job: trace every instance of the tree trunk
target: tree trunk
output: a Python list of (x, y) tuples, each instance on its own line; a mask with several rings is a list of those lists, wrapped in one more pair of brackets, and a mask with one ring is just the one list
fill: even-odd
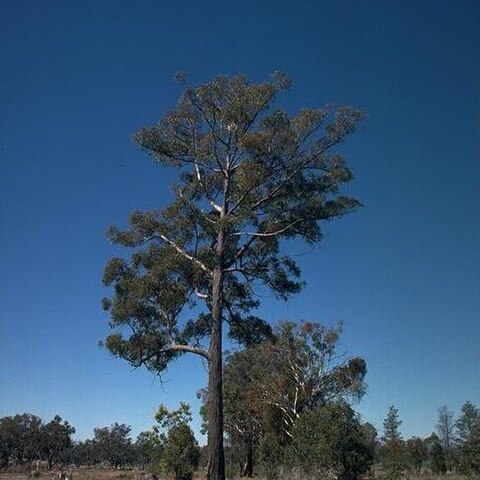
[(247, 447), (246, 457), (246, 461), (242, 472), (242, 476), (250, 478), (253, 477), (254, 462), (253, 453), (253, 444), (250, 442), (248, 442)]
[(223, 280), (224, 276), (223, 267), (224, 233), (221, 229), (218, 236), (216, 250), (216, 264), (213, 274), (212, 299), (212, 321), (209, 354), (208, 414), (208, 471), (207, 476), (208, 480), (225, 480), (225, 471), (223, 439), (223, 399), (222, 376), (222, 321), (223, 299)]

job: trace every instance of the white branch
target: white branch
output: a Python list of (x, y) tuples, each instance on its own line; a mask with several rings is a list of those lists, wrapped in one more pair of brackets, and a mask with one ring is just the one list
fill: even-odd
[(266, 237), (278, 235), (288, 230), (296, 224), (300, 222), (301, 220), (302, 219), (298, 219), (286, 226), (278, 230), (271, 232), (238, 232), (232, 233), (232, 235), (237, 236), (245, 235), (249, 236), (260, 237)]
[(207, 351), (201, 348), (188, 345), (173, 343), (161, 349), (163, 352), (174, 351), (180, 351), (194, 353), (203, 357), (209, 360), (209, 355)]
[(204, 271), (210, 275), (212, 275), (212, 273), (210, 269), (207, 268), (205, 264), (185, 251), (174, 242), (164, 235), (159, 233), (159, 237), (174, 248), (175, 250), (183, 256), (196, 264)]
[(194, 293), (197, 297), (201, 299), (206, 300), (209, 298), (208, 295), (201, 292), (195, 289), (194, 292)]
[(212, 200), (209, 200), (210, 203), (215, 210), (220, 213), (222, 212), (222, 207), (216, 203)]

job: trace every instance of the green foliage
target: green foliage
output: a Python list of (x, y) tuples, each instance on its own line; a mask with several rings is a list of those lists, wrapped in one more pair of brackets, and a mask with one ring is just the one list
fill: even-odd
[[(301, 414), (336, 401), (360, 398), (365, 390), (364, 379), (366, 372), (366, 362), (358, 357), (347, 358), (337, 352), (337, 345), (342, 329), (341, 324), (331, 329), (315, 323), (294, 324), (284, 321), (273, 333), (269, 340), (228, 356), (224, 368), (223, 399), (224, 403), (225, 429), (234, 451), (234, 457), (240, 465), (238, 473), (248, 476), (253, 474), (254, 463), (259, 459), (266, 473), (275, 471), (282, 458), (284, 447), (293, 439), (296, 422)], [(203, 407), (204, 420), (208, 422), (207, 411)]]
[[(366, 362), (360, 357), (344, 358), (336, 352), (337, 343), (342, 330), (341, 326), (329, 328), (313, 323), (303, 323), (299, 325), (289, 322), (283, 322), (279, 327), (271, 341), (264, 342), (243, 352), (238, 352), (228, 359), (228, 364), (225, 370), (227, 386), (229, 374), (236, 378), (243, 378), (247, 407), (250, 412), (257, 411), (257, 416), (265, 417), (264, 413), (267, 406), (275, 411), (283, 426), (285, 436), (290, 436), (298, 415), (316, 407), (339, 399), (360, 398), (364, 392), (364, 379), (366, 372)], [(226, 398), (226, 417), (230, 414), (228, 398)]]
[(20, 464), (41, 458), (41, 450), (42, 420), (37, 416), (26, 413), (9, 417), (4, 417), (0, 419), (0, 461), (2, 465), (6, 465), (9, 461), (18, 464)]
[(410, 471), (418, 475), (425, 466), (428, 459), (427, 452), (427, 447), (425, 443), (421, 438), (417, 437), (413, 437), (408, 439), (405, 443), (406, 454), (407, 456), (407, 461)]
[(97, 448), (100, 459), (109, 463), (116, 468), (132, 462), (135, 454), (130, 435), (131, 428), (124, 424), (119, 424), (116, 422), (110, 427), (94, 428), (94, 440), (95, 448)]
[(468, 401), (462, 406), (461, 411), (461, 415), (456, 422), (456, 426), (458, 438), (459, 442), (466, 442), (471, 436), (475, 434), (478, 427), (480, 416), (480, 409), (476, 407), (473, 403)]
[(53, 420), (46, 424), (42, 428), (42, 433), (41, 446), (47, 460), (49, 469), (50, 469), (61, 460), (64, 459), (73, 445), (71, 437), (75, 432), (75, 428), (70, 425), (67, 421), (63, 421), (60, 416), (56, 415)]
[(71, 435), (76, 431), (69, 423), (57, 415), (49, 422), (44, 424), (40, 418), (34, 415), (26, 413), (9, 417), (0, 418), (0, 467), (6, 466), (10, 463), (15, 464), (27, 464), (37, 460), (47, 460), (49, 469), (55, 464), (66, 460), (73, 445)]
[(136, 441), (137, 454), (141, 455), (142, 463), (155, 473), (162, 473), (173, 474), (176, 480), (189, 480), (198, 464), (200, 452), (192, 430), (188, 425), (192, 418), (190, 406), (182, 401), (178, 409), (171, 411), (164, 405), (160, 405), (155, 415), (155, 424), (150, 431), (141, 433)]
[(394, 442), (401, 441), (402, 437), (399, 428), (403, 421), (399, 419), (398, 409), (393, 405), (389, 407), (389, 410), (383, 422), (383, 428), (384, 434), (382, 440), (387, 444)]
[(170, 412), (164, 404), (160, 405), (155, 415), (155, 419), (158, 425), (154, 427), (155, 431), (159, 432), (159, 429), (168, 430), (180, 424), (188, 424), (192, 420), (192, 416), (190, 406), (185, 402), (181, 402), (178, 409)]
[(383, 431), (384, 433), (382, 438), (383, 444), (380, 451), (385, 480), (395, 480), (403, 476), (406, 466), (405, 446), (399, 428), (403, 421), (399, 419), (398, 409), (391, 405), (383, 423)]
[(300, 467), (310, 473), (317, 472), (333, 472), (336, 478), (343, 480), (354, 480), (369, 470), (374, 458), (374, 441), (376, 433), (371, 426), (362, 424), (351, 407), (344, 403), (338, 403), (318, 407), (301, 415), (296, 423), (293, 433), (293, 439), (286, 450), (286, 463), (293, 467)]
[[(175, 109), (167, 113), (155, 126), (143, 128), (134, 135), (134, 141), (160, 165), (177, 169), (178, 177), (171, 203), (163, 209), (132, 213), (126, 231), (111, 226), (107, 235), (113, 243), (136, 249), (129, 260), (115, 258), (106, 265), (103, 281), (113, 292), (102, 304), (110, 312), (112, 332), (104, 344), (111, 353), (137, 367), (143, 365), (157, 374), (161, 373), (172, 359), (186, 352), (196, 353), (209, 361), (209, 403), (211, 412), (221, 412), (222, 325), (227, 322), (230, 338), (250, 346), (270, 334), (267, 323), (250, 313), (260, 305), (256, 289), (266, 287), (278, 298), (285, 299), (301, 290), (300, 269), (291, 256), (281, 253), (284, 241), (296, 238), (310, 244), (318, 242), (323, 238), (321, 223), (353, 211), (361, 205), (356, 199), (341, 194), (341, 188), (354, 177), (338, 151), (338, 145), (352, 133), (363, 116), (361, 111), (343, 106), (333, 112), (326, 109), (303, 109), (293, 116), (272, 107), (278, 96), (289, 87), (290, 81), (284, 74), (275, 73), (268, 82), (252, 85), (244, 75), (229, 77), (221, 76), (192, 89), (181, 75), (183, 92)], [(209, 421), (210, 468), (214, 478), (224, 478), (222, 414), (215, 414)], [(180, 313), (195, 312), (186, 322), (180, 322)], [(210, 336), (208, 351), (204, 344)]]
[(460, 448), (461, 462), (461, 466), (464, 471), (468, 473), (480, 474), (480, 409), (470, 402), (466, 402), (462, 407), (460, 416), (456, 423), (459, 441), (461, 442)]
[(70, 460), (72, 464), (79, 465), (94, 465), (102, 461), (101, 456), (98, 447), (93, 439), (87, 439), (84, 441), (78, 441), (74, 443), (72, 448), (70, 452)]
[(252, 356), (237, 354), (229, 356), (224, 367), (224, 373), (223, 394), (224, 408), (225, 430), (229, 437), (233, 451), (239, 465), (239, 474), (252, 477), (255, 459), (255, 450), (264, 430), (263, 421), (258, 399), (252, 388), (251, 372), (254, 367)]
[(198, 446), (192, 430), (186, 423), (178, 423), (170, 428), (166, 436), (162, 455), (161, 459), (161, 463), (166, 472), (173, 473), (175, 480), (190, 480), (193, 476), (195, 469), (198, 465), (200, 454)]
[(436, 434), (433, 434), (425, 440), (427, 450), (430, 461), (430, 469), (433, 473), (438, 474), (443, 474), (447, 472), (447, 467), (445, 455), (441, 440)]
[[(205, 352), (179, 348), (179, 344), (198, 347), (201, 340), (210, 333), (213, 298), (213, 270), (222, 269), (222, 317), (230, 326), (229, 336), (248, 346), (271, 334), (265, 321), (247, 313), (260, 304), (254, 293), (255, 285), (264, 284), (282, 299), (301, 290), (300, 270), (291, 257), (281, 254), (281, 240), (297, 237), (309, 243), (318, 242), (324, 236), (319, 223), (354, 211), (360, 205), (357, 200), (340, 194), (340, 188), (353, 177), (337, 148), (354, 130), (363, 113), (350, 107), (341, 107), (335, 112), (324, 109), (304, 109), (292, 116), (272, 107), (280, 93), (286, 90), (291, 81), (283, 74), (276, 72), (266, 84), (251, 84), (245, 76), (219, 77), (196, 88), (189, 87), (182, 81), (183, 91), (176, 109), (167, 113), (155, 126), (142, 129), (134, 135), (134, 141), (160, 164), (178, 169), (179, 178), (172, 201), (165, 209), (131, 213), (129, 229), (123, 231), (115, 227), (109, 228), (108, 235), (113, 243), (136, 249), (130, 260), (115, 257), (106, 265), (103, 282), (113, 289), (111, 298), (103, 300), (103, 307), (110, 312), (113, 332), (104, 343), (110, 352), (136, 366), (143, 365), (158, 373), (177, 355), (190, 351), (206, 356)], [(205, 308), (204, 312), (182, 325), (178, 321), (180, 311), (197, 305), (199, 299)]]
[(163, 450), (163, 442), (159, 435), (153, 430), (141, 432), (138, 436), (135, 444), (135, 448), (137, 457), (137, 461), (143, 469), (148, 469), (155, 472), (160, 463)]
[[(285, 445), (281, 444), (279, 432), (269, 428), (261, 438), (259, 442), (258, 454), (261, 472), (269, 479), (275, 479), (278, 475), (279, 471), (282, 467), (284, 462)], [(273, 425), (277, 425), (275, 421)]]

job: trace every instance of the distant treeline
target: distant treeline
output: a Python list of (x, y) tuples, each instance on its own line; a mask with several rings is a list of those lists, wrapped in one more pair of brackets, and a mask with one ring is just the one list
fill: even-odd
[[(260, 473), (280, 477), (286, 471), (299, 470), (313, 478), (320, 474), (329, 477), (340, 471), (343, 477), (352, 479), (368, 472), (384, 479), (402, 478), (407, 474), (416, 476), (449, 473), (480, 474), (480, 409), (470, 402), (465, 402), (457, 419), (445, 406), (439, 408), (436, 432), (425, 438), (415, 437), (403, 440), (399, 428), (402, 422), (395, 407), (391, 406), (383, 423), (383, 434), (380, 438), (372, 424), (361, 422), (353, 410), (345, 403), (337, 403), (316, 408), (300, 416), (292, 442), (280, 446), (274, 438), (262, 439), (250, 453), (255, 457), (255, 471), (248, 474)], [(135, 441), (131, 437), (131, 428), (125, 424), (115, 423), (109, 427), (94, 428), (94, 438), (75, 442), (71, 436), (76, 430), (58, 415), (46, 424), (37, 416), (27, 413), (0, 418), (0, 464), (2, 468), (14, 465), (30, 465), (41, 460), (48, 467), (105, 465), (114, 468), (128, 468), (137, 467), (158, 473), (167, 472), (173, 473), (175, 478), (189, 478), (198, 466), (206, 467), (202, 450), (198, 445), (188, 423), (191, 418), (188, 404), (182, 404), (178, 410), (170, 412), (162, 405), (155, 417), (157, 422), (151, 430), (140, 433)], [(244, 471), (249, 449), (237, 439), (228, 436), (226, 450), (226, 457), (229, 474), (247, 475)]]
[[(370, 424), (362, 420), (352, 406), (365, 392), (366, 362), (360, 357), (348, 357), (336, 351), (342, 329), (341, 325), (331, 328), (312, 323), (297, 324), (286, 322), (279, 326), (270, 338), (250, 345), (226, 357), (223, 372), (224, 433), (226, 440), (226, 461), (229, 475), (276, 477), (281, 478), (298, 472), (297, 478), (353, 480), (366, 473), (393, 480), (409, 474), (420, 475), (453, 472), (472, 474), (480, 473), (480, 408), (470, 402), (465, 403), (456, 419), (446, 406), (439, 407), (436, 432), (426, 438), (415, 437), (404, 440), (400, 432), (401, 421), (397, 409), (392, 405), (386, 416), (381, 434)], [(26, 414), (0, 419), (0, 463), (3, 467), (43, 460), (51, 468), (58, 463), (80, 465), (107, 464), (115, 468), (135, 466), (155, 472), (172, 474), (176, 479), (189, 479), (197, 468), (207, 467), (189, 424), (191, 417), (190, 407), (183, 402), (178, 409), (170, 412), (166, 407), (160, 406), (151, 429), (140, 434), (134, 442), (129, 425), (120, 424), (94, 429), (94, 438), (79, 442), (72, 441), (74, 428), (58, 416), (46, 424), (34, 415)], [(200, 392), (206, 404), (201, 410), (205, 431), (208, 426), (207, 390)]]

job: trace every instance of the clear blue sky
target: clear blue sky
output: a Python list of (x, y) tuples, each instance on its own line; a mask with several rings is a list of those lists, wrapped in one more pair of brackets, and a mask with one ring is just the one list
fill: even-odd
[(329, 225), (325, 243), (300, 257), (308, 287), (300, 296), (285, 304), (266, 297), (261, 312), (272, 321), (309, 319), (330, 323), (342, 317), (347, 327), (341, 348), (367, 357), (369, 391), (358, 408), (366, 418), (378, 426), (392, 402), (399, 408), (404, 435), (427, 434), (434, 428), (437, 407), (446, 403), (456, 412), (465, 400), (480, 402), (479, 167), (479, 3), (475, 1), (241, 1), (41, 1), (6, 0), (0, 5), (0, 296), (0, 416), (28, 411), (47, 419), (58, 413), (75, 425), (78, 439), (92, 436), (93, 428), (121, 421), (132, 425), (134, 434), (151, 426), (154, 410), (162, 402), (174, 407), (181, 399), (199, 406), (195, 393), (205, 384), (205, 368), (196, 358), (186, 357), (171, 367), (162, 386), (152, 375), (111, 358), (96, 346), (108, 331), (106, 314), (100, 309), (102, 267), (116, 252), (103, 235), (108, 224), (124, 224), (130, 211), (167, 203), (172, 176), (156, 166), (130, 142), (133, 131), (152, 124), (177, 102), (178, 89), (171, 79), (177, 70), (187, 71), (194, 84), (220, 74), (246, 73), (253, 81), (264, 80), (273, 70), (282, 70), (294, 77), (294, 86), (283, 102), (288, 109), (345, 102), (366, 109), (370, 116), (345, 149), (357, 178), (351, 189), (364, 203), (362, 211)]

